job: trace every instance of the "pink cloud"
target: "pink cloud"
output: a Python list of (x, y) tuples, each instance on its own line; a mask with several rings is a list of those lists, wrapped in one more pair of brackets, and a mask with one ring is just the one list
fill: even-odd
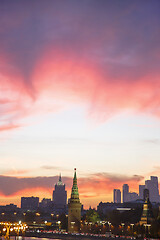
[(99, 174), (94, 174), (86, 178), (79, 179), (78, 183), (80, 188), (81, 193), (85, 195), (85, 194), (92, 193), (96, 194), (97, 196), (100, 194), (111, 194), (114, 188), (122, 189), (123, 184), (127, 183), (132, 191), (138, 190), (138, 186), (140, 182), (144, 177), (137, 175), (130, 176), (114, 174), (102, 173), (97, 173)]
[(0, 131), (7, 131), (15, 129), (21, 127), (19, 125), (15, 125), (11, 124), (9, 125), (4, 125), (0, 126)]
[[(106, 120), (111, 115), (124, 110), (131, 110), (135, 112), (146, 112), (154, 115), (159, 116), (158, 103), (160, 99), (157, 89), (159, 88), (159, 84), (158, 77), (153, 73), (147, 76), (137, 77), (132, 81), (129, 80), (130, 76), (126, 74), (118, 76), (118, 80), (111, 75), (109, 70), (107, 71), (108, 66), (106, 65), (105, 76), (103, 75), (102, 70), (99, 66), (86, 60), (81, 60), (69, 53), (63, 53), (63, 56), (52, 52), (51, 48), (48, 55), (42, 56), (37, 65), (33, 76), (34, 82), (34, 86), (40, 96), (46, 93), (46, 97), (52, 98), (52, 97), (66, 101), (75, 102), (80, 105), (86, 104), (88, 107), (88, 114), (93, 117), (98, 115)], [(151, 79), (154, 78), (154, 81)]]
[[(160, 116), (159, 104), (160, 100), (159, 90), (160, 86), (159, 75), (159, 41), (160, 37), (159, 30), (159, 15), (157, 1), (154, 6), (149, 3), (145, 9), (142, 3), (123, 4), (118, 6), (107, 2), (100, 5), (95, 2), (90, 5), (82, 3), (63, 5), (59, 2), (46, 4), (40, 1), (38, 6), (34, 3), (17, 4), (5, 3), (1, 13), (1, 32), (0, 43), (2, 47), (0, 54), (0, 113), (5, 119), (5, 125), (8, 125), (11, 119), (14, 125), (20, 124), (21, 120), (27, 116), (42, 113), (49, 111), (58, 111), (73, 103), (79, 105), (85, 106), (89, 117), (104, 121), (113, 115), (129, 109), (134, 112), (145, 113), (155, 116)], [(152, 12), (154, 17), (147, 21), (146, 20), (150, 14), (148, 8)], [(8, 104), (5, 99), (8, 99)]]

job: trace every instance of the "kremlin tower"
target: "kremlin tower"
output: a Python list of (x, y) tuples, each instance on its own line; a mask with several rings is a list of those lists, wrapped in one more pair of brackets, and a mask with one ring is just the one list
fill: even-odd
[(143, 210), (140, 222), (140, 225), (145, 224), (151, 224), (151, 223), (153, 220), (153, 218), (152, 205), (149, 199), (149, 192), (148, 190), (148, 195), (146, 197), (145, 201), (143, 205)]
[(72, 189), (71, 196), (70, 200), (68, 204), (68, 232), (73, 233), (79, 232), (80, 231), (81, 217), (81, 205), (79, 197), (77, 182), (76, 169), (73, 170), (75, 171), (74, 173), (73, 184)]

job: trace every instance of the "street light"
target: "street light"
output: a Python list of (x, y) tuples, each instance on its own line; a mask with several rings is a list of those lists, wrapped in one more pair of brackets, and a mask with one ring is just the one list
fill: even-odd
[(0, 224), (2, 227), (2, 229), (5, 234), (5, 238), (8, 239), (10, 238), (10, 231), (11, 233), (14, 229), (16, 232), (18, 237), (19, 233), (19, 231), (22, 231), (22, 234), (26, 232), (24, 231), (29, 227), (25, 224), (21, 223), (21, 221), (18, 222), (20, 223), (9, 223), (7, 222), (3, 223), (5, 222), (0, 222)]
[(124, 227), (125, 223), (121, 223), (122, 227), (122, 234), (124, 231)]
[(147, 231), (149, 235), (150, 234), (150, 230), (151, 224), (144, 224), (145, 230), (145, 237), (147, 235)]
[(89, 222), (89, 226), (90, 230), (89, 228), (90, 232), (92, 228), (92, 222)]
[(134, 233), (133, 229), (134, 225), (133, 223), (129, 224), (132, 226), (132, 234), (134, 234)]
[(111, 222), (108, 222), (109, 228), (110, 233), (111, 231)]
[(58, 229), (60, 232), (60, 227), (61, 221), (56, 222), (58, 223)]

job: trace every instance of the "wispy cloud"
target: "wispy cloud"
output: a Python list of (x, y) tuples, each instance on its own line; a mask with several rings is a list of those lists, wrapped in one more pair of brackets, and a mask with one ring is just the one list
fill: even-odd
[(0, 131), (7, 131), (19, 128), (21, 126), (12, 124), (8, 125), (10, 124), (6, 125), (0, 125)]
[[(27, 189), (41, 188), (48, 189), (52, 189), (54, 184), (57, 182), (57, 176), (49, 177), (41, 177), (19, 178), (15, 177), (3, 176), (1, 174), (0, 179), (1, 184), (0, 189), (0, 191), (3, 195), (10, 196), (14, 195), (20, 191)], [(64, 177), (63, 179), (65, 183), (71, 182), (71, 179), (67, 177)]]
[(12, 168), (12, 169), (4, 171), (3, 175), (10, 176), (16, 176), (16, 178), (19, 174), (20, 176), (28, 173), (30, 172), (29, 168), (28, 170), (24, 169), (20, 169)]
[(41, 169), (48, 170), (56, 170), (60, 172), (65, 170), (65, 172), (70, 171), (68, 172), (72, 171), (67, 169), (67, 168), (57, 166), (49, 165), (44, 165), (40, 167)]
[(154, 144), (159, 145), (160, 143), (160, 139), (156, 138), (152, 139), (147, 139), (142, 141), (145, 143), (150, 144)]
[(80, 178), (79, 180), (79, 184), (81, 188), (82, 193), (85, 194), (83, 193), (87, 194), (87, 192), (98, 194), (102, 194), (112, 193), (113, 189), (115, 188), (119, 188), (121, 189), (123, 184), (128, 183), (133, 190), (137, 189), (138, 187), (138, 183), (144, 179), (144, 177), (139, 175), (128, 176), (126, 175), (118, 174), (114, 174), (103, 172), (105, 173), (98, 173), (92, 174), (85, 178)]
[[(121, 188), (123, 183), (128, 183), (131, 187), (135, 188), (135, 184), (136, 186), (143, 178), (143, 176), (135, 175), (131, 176), (121, 175), (106, 173), (94, 173), (96, 174), (91, 174), (86, 177), (84, 177), (78, 178), (78, 182), (79, 190), (83, 197), (90, 196), (90, 198), (95, 196), (107, 194), (112, 192), (113, 188)], [(8, 196), (10, 196), (14, 195), (23, 190), (28, 189), (40, 188), (49, 189), (52, 191), (54, 185), (58, 180), (58, 176), (44, 177), (26, 177), (24, 178), (20, 177), (2, 176), (1, 174), (0, 179), (1, 184), (0, 186), (0, 190), (1, 194)], [(72, 178), (70, 177), (63, 176), (63, 181), (66, 185), (67, 190), (70, 191), (72, 184)], [(48, 169), (48, 166), (43, 166), (46, 168)]]
[(160, 176), (160, 165), (156, 165), (158, 166), (154, 166), (152, 171), (147, 174), (149, 176), (153, 175)]

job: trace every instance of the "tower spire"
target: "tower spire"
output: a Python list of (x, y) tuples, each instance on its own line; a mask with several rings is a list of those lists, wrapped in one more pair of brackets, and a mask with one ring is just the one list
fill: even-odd
[(79, 195), (77, 183), (76, 168), (74, 168), (74, 174), (73, 183), (71, 195), (71, 199), (79, 199)]
[(61, 179), (61, 174), (60, 172), (59, 178), (59, 182), (63, 181)]
[(76, 172), (76, 168), (74, 168), (74, 179), (77, 179)]
[(58, 183), (57, 181), (57, 185), (63, 185), (61, 175), (61, 174), (60, 172)]

